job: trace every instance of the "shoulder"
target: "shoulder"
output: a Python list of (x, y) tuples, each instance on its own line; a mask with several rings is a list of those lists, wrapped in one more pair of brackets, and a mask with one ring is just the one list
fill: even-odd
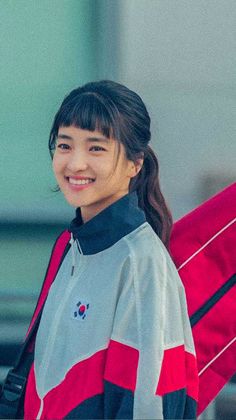
[(160, 239), (156, 234), (150, 225), (146, 222), (145, 222), (130, 234), (125, 237), (126, 244), (130, 254), (134, 258), (138, 261), (154, 260), (159, 259), (159, 260), (166, 259), (170, 258), (169, 254), (164, 245)]
[(182, 288), (183, 286), (174, 263), (168, 251), (160, 239), (149, 224), (146, 222), (130, 234), (125, 237), (126, 243), (128, 248), (131, 261), (136, 274), (135, 277), (138, 280), (144, 277), (149, 278), (151, 282), (155, 279), (160, 283), (165, 284), (171, 282), (175, 284), (175, 286)]

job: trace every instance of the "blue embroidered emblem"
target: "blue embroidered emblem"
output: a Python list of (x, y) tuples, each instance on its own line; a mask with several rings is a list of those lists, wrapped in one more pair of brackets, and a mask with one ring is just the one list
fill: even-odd
[(79, 308), (74, 311), (74, 318), (79, 318), (84, 319), (86, 317), (87, 311), (89, 307), (89, 304), (85, 304), (80, 301), (75, 305)]

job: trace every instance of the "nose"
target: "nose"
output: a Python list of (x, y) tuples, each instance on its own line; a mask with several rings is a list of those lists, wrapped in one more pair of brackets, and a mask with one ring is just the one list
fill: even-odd
[(67, 166), (68, 170), (74, 173), (81, 171), (83, 171), (87, 169), (88, 165), (86, 157), (84, 153), (80, 151), (81, 152), (76, 152), (72, 153), (68, 162), (67, 161)]

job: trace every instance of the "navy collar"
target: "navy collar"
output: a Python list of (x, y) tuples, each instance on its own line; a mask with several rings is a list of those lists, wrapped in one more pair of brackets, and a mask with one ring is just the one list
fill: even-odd
[(71, 223), (69, 229), (73, 234), (74, 238), (78, 239), (83, 254), (88, 255), (94, 254), (100, 252), (114, 244), (123, 237), (130, 233), (146, 221), (145, 214), (138, 206), (138, 198), (136, 192), (133, 192), (126, 195), (106, 208), (89, 221), (83, 224), (80, 208), (76, 208), (76, 216)]

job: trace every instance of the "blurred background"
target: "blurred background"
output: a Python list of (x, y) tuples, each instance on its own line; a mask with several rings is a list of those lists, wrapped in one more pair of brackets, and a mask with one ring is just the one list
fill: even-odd
[[(176, 220), (218, 191), (235, 181), (236, 127), (236, 0), (11, 0), (0, 0), (0, 86), (1, 108), (0, 123), (1, 133), (0, 180), (0, 383), (14, 362), (18, 349), (26, 331), (44, 276), (52, 246), (56, 237), (68, 224), (74, 215), (74, 210), (67, 205), (60, 194), (51, 191), (55, 186), (47, 144), (53, 118), (64, 96), (74, 88), (88, 81), (107, 78), (123, 83), (140, 94), (148, 108), (152, 121), (152, 144), (159, 157), (162, 189)], [(236, 418), (235, 385), (233, 379), (222, 391), (201, 418)]]

